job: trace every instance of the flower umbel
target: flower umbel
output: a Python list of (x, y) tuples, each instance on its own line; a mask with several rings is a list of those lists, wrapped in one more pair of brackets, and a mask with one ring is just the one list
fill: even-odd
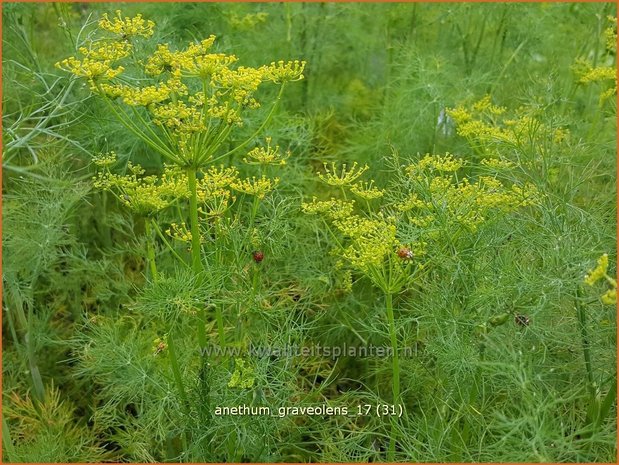
[(325, 173), (319, 173), (318, 176), (322, 181), (329, 185), (339, 187), (350, 185), (360, 177), (363, 173), (370, 168), (366, 165), (359, 167), (356, 161), (349, 168), (347, 164), (343, 164), (339, 171), (334, 162), (329, 165), (326, 162), (323, 164)]

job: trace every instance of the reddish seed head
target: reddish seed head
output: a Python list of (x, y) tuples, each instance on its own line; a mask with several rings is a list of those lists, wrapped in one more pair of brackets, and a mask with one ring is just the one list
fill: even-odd
[(264, 257), (264, 253), (261, 251), (254, 251), (252, 254), (253, 260), (257, 263), (259, 263), (263, 261)]
[(397, 250), (397, 254), (401, 259), (408, 260), (412, 259), (414, 256), (413, 252), (410, 249), (406, 247), (402, 247)]

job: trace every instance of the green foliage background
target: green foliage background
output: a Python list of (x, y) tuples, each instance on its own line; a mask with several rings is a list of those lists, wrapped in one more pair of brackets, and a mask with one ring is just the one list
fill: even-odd
[[(251, 360), (254, 385), (248, 389), (227, 386), (236, 366), (234, 360), (214, 361), (200, 356), (191, 336), (179, 341), (178, 348), (192, 406), (190, 414), (184, 412), (164, 356), (153, 355), (153, 341), (164, 333), (159, 319), (201, 301), (225, 307), (245, 322), (247, 339), (258, 345), (386, 345), (389, 339), (381, 299), (366, 280), (358, 279), (348, 294), (328, 252), (333, 243), (326, 230), (301, 213), (301, 201), (327, 194), (314, 175), (324, 161), (368, 163), (379, 186), (399, 182), (398, 164), (427, 153), (451, 152), (474, 163), (475, 155), (465, 140), (437, 123), (443, 110), (491, 96), (494, 102), (512, 109), (535, 108), (545, 125), (569, 129), (571, 142), (545, 161), (548, 171), (529, 179), (547, 196), (539, 210), (497, 221), (470, 238), (431, 257), (433, 269), (418, 286), (397, 297), (397, 324), (401, 345), (415, 348), (415, 356), (402, 359), (403, 398), (408, 413), (399, 424), (397, 461), (616, 462), (616, 408), (610, 392), (616, 384), (616, 311), (599, 302), (599, 290), (582, 286), (583, 276), (601, 254), (608, 252), (614, 273), (616, 260), (616, 101), (599, 102), (602, 84), (582, 85), (571, 68), (579, 57), (598, 65), (615, 66), (615, 56), (605, 53), (603, 32), (616, 9), (613, 3), (460, 4), (388, 3), (165, 3), (3, 4), (3, 460), (35, 462), (100, 461), (286, 462), (384, 461), (390, 423), (381, 417), (212, 417), (215, 405), (344, 405), (377, 404), (389, 401), (391, 376), (389, 359), (261, 358)], [(156, 173), (163, 163), (118, 123), (81, 81), (71, 81), (53, 65), (74, 52), (83, 23), (118, 9), (131, 16), (139, 12), (158, 25), (151, 44), (166, 42), (180, 46), (215, 33), (216, 49), (237, 55), (243, 65), (258, 65), (280, 59), (307, 60), (304, 81), (289, 86), (267, 135), (292, 154), (278, 190), (260, 214), (265, 254), (258, 308), (239, 305), (254, 297), (242, 280), (218, 293), (230, 272), (213, 267), (208, 284), (196, 284), (161, 248), (159, 266), (168, 272), (156, 286), (145, 277), (143, 225), (107, 195), (92, 189), (91, 155), (112, 150)], [(504, 312), (526, 315), (531, 323), (524, 328), (510, 320), (481, 339), (473, 328)], [(192, 334), (193, 319), (179, 318), (180, 332)], [(584, 333), (593, 377), (590, 384), (583, 349)], [(577, 312), (578, 305), (586, 312), (585, 334)], [(216, 342), (215, 321), (208, 321), (208, 335)], [(517, 156), (535, 159), (535, 146)], [(239, 250), (251, 267), (250, 250)]]

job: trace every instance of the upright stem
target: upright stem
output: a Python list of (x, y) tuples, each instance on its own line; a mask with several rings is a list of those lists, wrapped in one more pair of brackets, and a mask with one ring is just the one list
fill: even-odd
[(151, 223), (151, 219), (145, 217), (145, 229), (147, 244), (147, 257), (149, 264), (150, 269), (153, 282), (157, 282), (158, 278), (158, 274), (155, 259), (154, 240), (152, 232)]
[(152, 227), (155, 231), (159, 237), (168, 249), (185, 267), (189, 267), (185, 260), (178, 254), (174, 248), (165, 237), (154, 219), (151, 219), (151, 223)]
[(18, 290), (14, 290), (12, 286), (8, 284), (5, 288), (4, 298), (8, 313), (14, 312), (9, 321), (14, 323), (15, 327), (12, 331), (15, 337), (19, 333), (22, 339), (28, 362), (34, 397), (40, 402), (44, 402), (45, 392), (44, 384), (41, 376), (36, 357), (34, 341), (32, 336), (34, 332), (33, 323), (32, 305), (28, 305), (28, 314), (27, 316), (24, 308), (25, 304)]
[[(392, 368), (393, 382), (392, 386), (393, 396), (393, 404), (397, 406), (400, 402), (400, 378), (399, 359), (397, 339), (393, 309), (392, 294), (388, 291), (385, 295), (387, 315), (389, 324), (389, 330), (393, 355), (392, 356)], [(395, 456), (396, 434), (397, 434), (395, 421), (392, 418), (392, 423), (389, 447), (388, 452), (388, 461), (392, 462)]]
[[(180, 367), (178, 361), (178, 357), (173, 332), (174, 332), (173, 328), (170, 328), (167, 339), (169, 355), (171, 365), (174, 379), (181, 401), (183, 411), (187, 418), (187, 422), (191, 422), (189, 399), (183, 383)], [(187, 451), (187, 436), (183, 434), (183, 449)]]
[(593, 399), (595, 397), (595, 392), (591, 357), (586, 322), (586, 311), (581, 301), (582, 295), (582, 291), (580, 287), (577, 288), (576, 308), (579, 321), (585, 366), (587, 374), (588, 389)]
[(192, 259), (192, 269), (197, 274), (202, 271), (200, 233), (198, 219), (197, 194), (196, 168), (194, 167), (187, 168), (188, 180), (188, 185), (190, 193), (190, 225), (192, 245), (191, 249)]

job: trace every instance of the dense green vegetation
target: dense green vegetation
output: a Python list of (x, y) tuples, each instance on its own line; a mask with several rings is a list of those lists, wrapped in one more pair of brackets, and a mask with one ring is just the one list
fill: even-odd
[(613, 3), (465, 4), (243, 3), (13, 4), (3, 4), (3, 365), (3, 457), (5, 462), (385, 462), (616, 462), (616, 9)]

